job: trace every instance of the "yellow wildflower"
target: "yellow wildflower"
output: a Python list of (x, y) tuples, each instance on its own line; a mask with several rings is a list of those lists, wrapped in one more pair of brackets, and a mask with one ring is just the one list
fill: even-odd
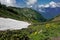
[(38, 34), (38, 32), (35, 32), (34, 35)]
[(46, 24), (46, 28), (49, 28), (50, 26), (50, 24)]

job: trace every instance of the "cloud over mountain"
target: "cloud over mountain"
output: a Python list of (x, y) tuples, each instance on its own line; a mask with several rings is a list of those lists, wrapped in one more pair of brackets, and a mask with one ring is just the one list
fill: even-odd
[(37, 9), (38, 7), (38, 11), (43, 12), (45, 12), (45, 8), (53, 8), (60, 7), (60, 3), (59, 2), (57, 3), (53, 1), (49, 2), (51, 3), (46, 4), (38, 5)]
[(43, 4), (38, 6), (39, 8), (43, 7), (41, 8), (46, 7), (44, 8), (48, 7), (55, 8), (56, 7), (60, 7), (60, 3), (58, 3), (51, 1), (51, 2), (47, 4)]

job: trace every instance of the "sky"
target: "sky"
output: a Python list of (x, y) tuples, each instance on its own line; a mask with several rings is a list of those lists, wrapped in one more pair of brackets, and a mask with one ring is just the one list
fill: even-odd
[(0, 3), (3, 4), (8, 5), (6, 6), (10, 6), (23, 7), (28, 7), (26, 6), (31, 7), (34, 5), (36, 5), (47, 4), (52, 1), (54, 2), (58, 2), (56, 3), (60, 2), (60, 0), (0, 0)]

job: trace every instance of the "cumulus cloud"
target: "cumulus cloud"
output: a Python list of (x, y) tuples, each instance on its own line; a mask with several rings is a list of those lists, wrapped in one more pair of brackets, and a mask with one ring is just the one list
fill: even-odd
[(52, 7), (57, 7), (58, 4), (52, 1), (53, 2), (51, 2), (48, 4)]
[(15, 6), (16, 4), (16, 0), (0, 0), (0, 3), (5, 5), (8, 6)]
[(40, 12), (44, 12), (46, 11), (42, 9), (45, 8), (52, 7), (50, 8), (60, 7), (60, 3), (57, 3), (53, 1), (49, 2), (51, 3), (46, 4), (38, 5), (38, 8)]
[(27, 0), (26, 4), (27, 2), (27, 5), (31, 5), (36, 3), (38, 1), (36, 0)]
[(60, 3), (57, 3), (53, 1), (49, 2), (51, 3), (46, 4), (38, 5), (38, 9), (40, 12), (44, 12), (46, 11), (42, 9), (47, 8), (49, 7), (52, 8), (60, 7)]
[(44, 5), (44, 4), (38, 6), (39, 8), (43, 7), (41, 8), (46, 7), (44, 8), (49, 7), (55, 8), (56, 7), (60, 7), (60, 3), (57, 3), (52, 1), (49, 3)]

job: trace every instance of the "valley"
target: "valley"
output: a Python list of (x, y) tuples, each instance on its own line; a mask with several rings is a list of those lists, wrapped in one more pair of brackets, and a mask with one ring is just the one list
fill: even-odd
[[(53, 37), (60, 37), (60, 19), (59, 21), (60, 16), (57, 16), (53, 18), (50, 20), (48, 20), (45, 18), (38, 12), (37, 11), (30, 8), (23, 8), (9, 7), (4, 6), (6, 5), (1, 5), (0, 3), (0, 40), (52, 40)], [(54, 21), (53, 22), (53, 20), (54, 20)], [(3, 30), (4, 30), (4, 31), (3, 32)]]

